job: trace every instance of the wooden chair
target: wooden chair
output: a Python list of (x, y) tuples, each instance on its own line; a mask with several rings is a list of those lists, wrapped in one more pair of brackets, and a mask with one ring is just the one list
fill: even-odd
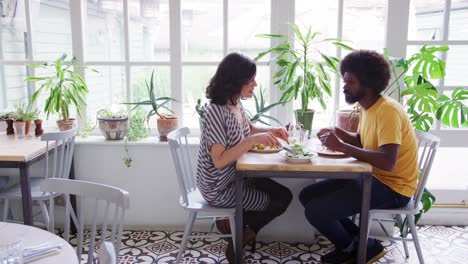
[[(179, 183), (180, 196), (179, 203), (189, 214), (187, 219), (184, 233), (180, 248), (177, 256), (176, 263), (180, 263), (181, 258), (186, 248), (188, 240), (191, 238), (224, 237), (230, 237), (234, 240), (235, 221), (234, 217), (235, 213), (235, 208), (221, 208), (212, 206), (208, 204), (199, 191), (196, 185), (196, 181), (191, 153), (187, 138), (190, 133), (189, 128), (183, 127), (171, 132), (168, 136), (168, 140), (172, 155)], [(219, 218), (228, 218), (230, 222), (230, 226), (232, 231), (232, 235), (220, 235), (216, 234), (202, 235), (190, 235), (195, 219), (210, 219), (213, 221), (210, 229), (211, 234), (215, 221)], [(210, 215), (198, 216), (199, 213), (205, 213)]]
[[(116, 259), (119, 253), (122, 233), (123, 229), (125, 212), (129, 207), (129, 193), (119, 188), (107, 185), (77, 180), (61, 179), (51, 179), (44, 180), (40, 188), (46, 192), (60, 192), (64, 194), (65, 198), (65, 212), (64, 239), (69, 242), (70, 224), (70, 215), (78, 230), (77, 257), (81, 260), (83, 242), (84, 226), (86, 222), (90, 230), (88, 259), (87, 264), (93, 263), (95, 243), (100, 239), (101, 247), (107, 247), (99, 251), (107, 251), (107, 259)], [(78, 213), (73, 210), (70, 201), (70, 195), (75, 195), (77, 199)], [(49, 215), (54, 217), (54, 200), (50, 199)], [(50, 225), (50, 230), (54, 230), (54, 218), (51, 216)], [(109, 252), (109, 246), (114, 246), (114, 255)], [(97, 233), (98, 225), (102, 225), (100, 235)], [(108, 236), (108, 228), (111, 228), (110, 236)], [(112, 244), (104, 243), (108, 239)], [(88, 217), (85, 216), (88, 212)]]
[[(49, 226), (49, 216), (47, 212), (47, 207), (45, 202), (50, 199), (60, 195), (60, 192), (43, 192), (40, 190), (40, 186), (43, 181), (48, 178), (68, 178), (70, 173), (71, 164), (73, 158), (76, 128), (71, 129), (71, 130), (47, 133), (42, 136), (41, 140), (46, 142), (46, 149), (48, 149), (52, 146), (57, 146), (51, 151), (46, 151), (44, 173), (43, 177), (30, 177), (31, 194), (32, 200), (39, 203), (44, 220), (45, 225)], [(22, 200), (21, 187), (19, 183), (4, 190), (0, 191), (0, 199), (4, 200), (3, 222), (8, 220), (9, 204), (10, 200)], [(49, 153), (52, 152), (53, 156)]]

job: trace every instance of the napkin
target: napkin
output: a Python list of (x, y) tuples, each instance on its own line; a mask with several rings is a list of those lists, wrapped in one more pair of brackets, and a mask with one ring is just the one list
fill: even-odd
[(32, 247), (24, 248), (23, 253), (23, 259), (24, 263), (27, 263), (38, 259), (47, 256), (59, 253), (61, 249), (62, 245), (61, 244), (57, 245), (53, 245), (49, 243), (46, 242)]

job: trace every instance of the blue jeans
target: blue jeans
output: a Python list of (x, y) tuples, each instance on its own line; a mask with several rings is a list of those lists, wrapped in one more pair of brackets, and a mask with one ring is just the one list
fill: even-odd
[[(348, 217), (359, 213), (361, 208), (362, 184), (362, 180), (342, 179), (334, 179), (332, 180), (326, 180), (310, 185), (302, 190), (299, 196), (299, 200), (305, 208), (305, 215), (307, 219), (314, 227), (340, 250), (347, 248), (359, 233), (359, 227), (352, 222)], [(390, 188), (373, 177), (372, 180), (372, 188), (370, 202), (370, 209), (385, 209), (402, 207), (410, 201), (410, 198), (402, 195), (394, 191)], [(368, 240), (368, 247), (372, 246), (375, 240)]]

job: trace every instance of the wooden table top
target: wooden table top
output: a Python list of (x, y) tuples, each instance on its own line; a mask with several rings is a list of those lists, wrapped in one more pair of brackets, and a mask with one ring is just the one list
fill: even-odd
[[(46, 152), (46, 142), (42, 141), (38, 138), (33, 136), (27, 136), (20, 138), (14, 135), (7, 135), (4, 133), (0, 133), (0, 161), (10, 161), (25, 162), (30, 160)], [(50, 145), (49, 148), (53, 148)]]
[(258, 171), (298, 171), (331, 172), (372, 172), (372, 166), (369, 164), (355, 159), (351, 157), (341, 157), (317, 156), (312, 158), (310, 162), (298, 163), (288, 162), (285, 157), (280, 154), (282, 153), (254, 153), (248, 152), (241, 157), (237, 162), (236, 166), (237, 170)]

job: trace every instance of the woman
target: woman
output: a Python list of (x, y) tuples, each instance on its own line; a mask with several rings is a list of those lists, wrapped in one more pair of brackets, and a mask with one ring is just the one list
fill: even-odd
[[(253, 61), (238, 53), (231, 53), (224, 58), (219, 65), (207, 88), (206, 93), (207, 98), (211, 100), (205, 111), (197, 171), (197, 185), (202, 195), (210, 205), (221, 207), (235, 207), (235, 177), (236, 173), (235, 162), (255, 144), (262, 144), (266, 146), (280, 146), (277, 137), (287, 141), (287, 132), (282, 128), (260, 128), (253, 125), (247, 117), (239, 99), (252, 98), (255, 86), (256, 66)], [(292, 199), (292, 195), (289, 189), (270, 179), (247, 179), (244, 183), (243, 203), (245, 212), (243, 220), (245, 225), (243, 232), (243, 246), (254, 239), (259, 230), (285, 211)], [(223, 233), (230, 233), (228, 221), (217, 221), (218, 230)], [(227, 259), (232, 263), (234, 262), (233, 242), (231, 240), (226, 250)]]

